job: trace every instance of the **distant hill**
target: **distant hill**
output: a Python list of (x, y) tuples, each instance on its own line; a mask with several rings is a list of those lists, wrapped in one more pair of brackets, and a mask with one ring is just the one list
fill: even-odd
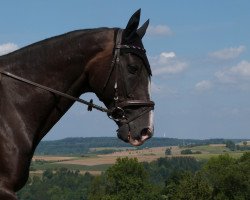
[[(124, 142), (115, 137), (91, 137), (85, 138), (79, 137), (81, 138), (67, 138), (59, 140), (49, 141), (42, 141), (38, 146), (35, 153), (37, 155), (78, 155), (87, 154), (90, 148), (105, 147), (131, 147), (131, 145)], [(149, 148), (153, 147), (174, 146), (200, 145), (211, 144), (218, 144), (225, 143), (226, 139), (209, 139), (205, 140), (189, 139), (164, 138), (163, 138), (154, 137), (149, 140), (144, 144), (142, 146), (138, 147), (139, 149), (148, 147)], [(238, 142), (243, 140), (233, 140), (234, 142)]]

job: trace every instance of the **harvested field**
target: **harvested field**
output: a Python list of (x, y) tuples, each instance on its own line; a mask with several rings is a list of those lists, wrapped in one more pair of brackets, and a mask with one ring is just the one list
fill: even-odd
[(143, 155), (139, 155), (133, 156), (129, 155), (117, 156), (111, 155), (113, 156), (107, 155), (103, 155), (93, 158), (77, 159), (75, 160), (63, 161), (60, 163), (65, 164), (82, 165), (91, 166), (107, 164), (113, 164), (115, 163), (117, 158), (122, 157), (136, 158), (140, 161), (138, 162), (150, 162), (157, 159), (161, 157), (162, 156), (150, 155), (147, 156)]
[(33, 156), (32, 161), (41, 160), (50, 162), (48, 161), (54, 161), (56, 162), (66, 160), (73, 160), (78, 158), (76, 157), (72, 157), (56, 156)]
[(226, 144), (209, 144), (209, 146), (216, 147), (226, 147)]
[[(105, 170), (116, 162), (117, 158), (129, 157), (130, 158), (137, 158), (139, 162), (151, 162), (158, 159), (162, 157), (183, 156), (191, 156), (197, 159), (202, 160), (206, 160), (213, 156), (216, 156), (225, 153), (230, 153), (231, 156), (237, 157), (241, 156), (244, 152), (232, 152), (226, 148), (224, 144), (219, 144), (215, 145), (207, 145), (191, 147), (181, 147), (175, 146), (169, 147), (164, 147), (146, 148), (141, 150), (133, 148), (127, 149), (121, 148), (117, 148), (117, 152), (115, 152), (108, 154), (91, 155), (83, 157), (57, 156), (34, 156), (33, 161), (46, 161), (44, 162), (34, 162), (33, 167), (36, 171), (31, 173), (36, 174), (42, 173), (46, 169), (55, 169), (60, 167), (64, 167), (73, 170), (80, 170), (81, 173), (89, 172), (94, 175), (99, 174)], [(190, 149), (194, 152), (198, 151), (202, 153), (199, 154), (186, 154), (182, 155), (181, 151), (185, 149)], [(167, 148), (171, 148), (171, 155), (164, 155)], [(98, 151), (113, 148), (96, 148), (92, 151)]]
[[(99, 175), (103, 172), (99, 171), (94, 171), (90, 170), (86, 171), (87, 170), (82, 170), (81, 169), (80, 174), (85, 174), (87, 172), (93, 175)], [(42, 175), (44, 171), (42, 170), (38, 170), (36, 171), (30, 171), (31, 178), (33, 176), (41, 176)]]

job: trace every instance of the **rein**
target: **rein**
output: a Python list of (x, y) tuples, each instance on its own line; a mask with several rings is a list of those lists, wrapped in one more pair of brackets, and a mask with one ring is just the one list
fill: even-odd
[[(121, 45), (122, 35), (122, 29), (119, 29), (117, 34), (115, 47), (113, 59), (111, 64), (111, 68), (109, 74), (109, 76), (106, 81), (103, 88), (103, 93), (110, 79), (110, 78), (113, 71), (116, 70), (114, 89), (115, 91), (113, 101), (114, 99), (114, 105), (112, 108), (108, 109), (98, 105), (94, 104), (92, 98), (90, 101), (82, 100), (84, 99), (74, 97), (70, 95), (51, 88), (37, 83), (5, 71), (0, 71), (0, 82), (1, 80), (1, 74), (14, 79), (28, 84), (39, 88), (52, 93), (83, 104), (88, 105), (87, 110), (91, 112), (93, 108), (102, 112), (106, 112), (109, 118), (119, 122), (127, 124), (132, 121), (138, 118), (148, 112), (154, 109), (154, 101), (134, 100), (126, 100), (119, 103), (118, 86), (118, 68), (120, 60), (120, 49), (131, 49), (141, 51), (144, 53), (147, 52), (143, 48), (135, 46), (129, 45)], [(125, 113), (124, 108), (129, 106), (146, 107), (141, 113), (131, 118), (132, 119), (127, 119)]]
[(93, 102), (92, 98), (89, 102), (80, 98), (77, 98), (65, 93), (59, 91), (45, 86), (34, 82), (21, 77), (5, 71), (0, 71), (0, 74), (3, 74), (7, 76), (17, 80), (28, 84), (39, 88), (50, 92), (58, 95), (69, 99), (75, 101), (79, 102), (83, 104), (88, 105), (88, 111), (92, 111), (92, 107), (93, 108), (100, 111), (108, 113), (110, 112), (110, 110), (106, 108), (99, 106), (93, 103)]

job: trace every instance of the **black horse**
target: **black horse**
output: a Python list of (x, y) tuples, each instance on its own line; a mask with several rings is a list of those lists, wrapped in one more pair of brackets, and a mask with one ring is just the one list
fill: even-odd
[[(15, 192), (22, 188), (27, 181), (30, 163), (35, 149), (39, 142), (72, 105), (76, 100), (88, 104), (88, 109), (96, 108), (107, 113), (117, 124), (119, 128), (117, 132), (119, 138), (134, 145), (140, 145), (153, 135), (153, 120), (152, 111), (155, 105), (150, 99), (150, 81), (151, 71), (141, 39), (145, 34), (149, 21), (145, 22), (138, 30), (140, 11), (139, 9), (130, 19), (125, 29), (111, 28), (101, 28), (75, 31), (41, 41), (6, 55), (0, 57), (0, 200), (17, 200)], [(95, 105), (91, 102), (87, 103), (77, 97), (86, 92), (94, 92), (107, 108), (102, 108)]]

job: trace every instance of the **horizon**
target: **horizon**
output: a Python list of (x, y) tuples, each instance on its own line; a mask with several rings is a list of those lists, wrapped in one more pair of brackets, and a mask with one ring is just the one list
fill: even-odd
[[(247, 140), (250, 140), (250, 138), (209, 138), (203, 139), (187, 138), (181, 138), (159, 137), (153, 137), (150, 139), (169, 139), (186, 140), (201, 140), (199, 141), (208, 140), (245, 140), (243, 141)], [(114, 136), (91, 136), (83, 137), (79, 136), (77, 137), (67, 137), (59, 139), (55, 139), (49, 140), (51, 139), (42, 140), (46, 142), (49, 141), (55, 141), (69, 139), (80, 139), (97, 138), (114, 138), (118, 140), (120, 139)], [(150, 141), (151, 140), (147, 141), (143, 144), (148, 144), (146, 143)]]

